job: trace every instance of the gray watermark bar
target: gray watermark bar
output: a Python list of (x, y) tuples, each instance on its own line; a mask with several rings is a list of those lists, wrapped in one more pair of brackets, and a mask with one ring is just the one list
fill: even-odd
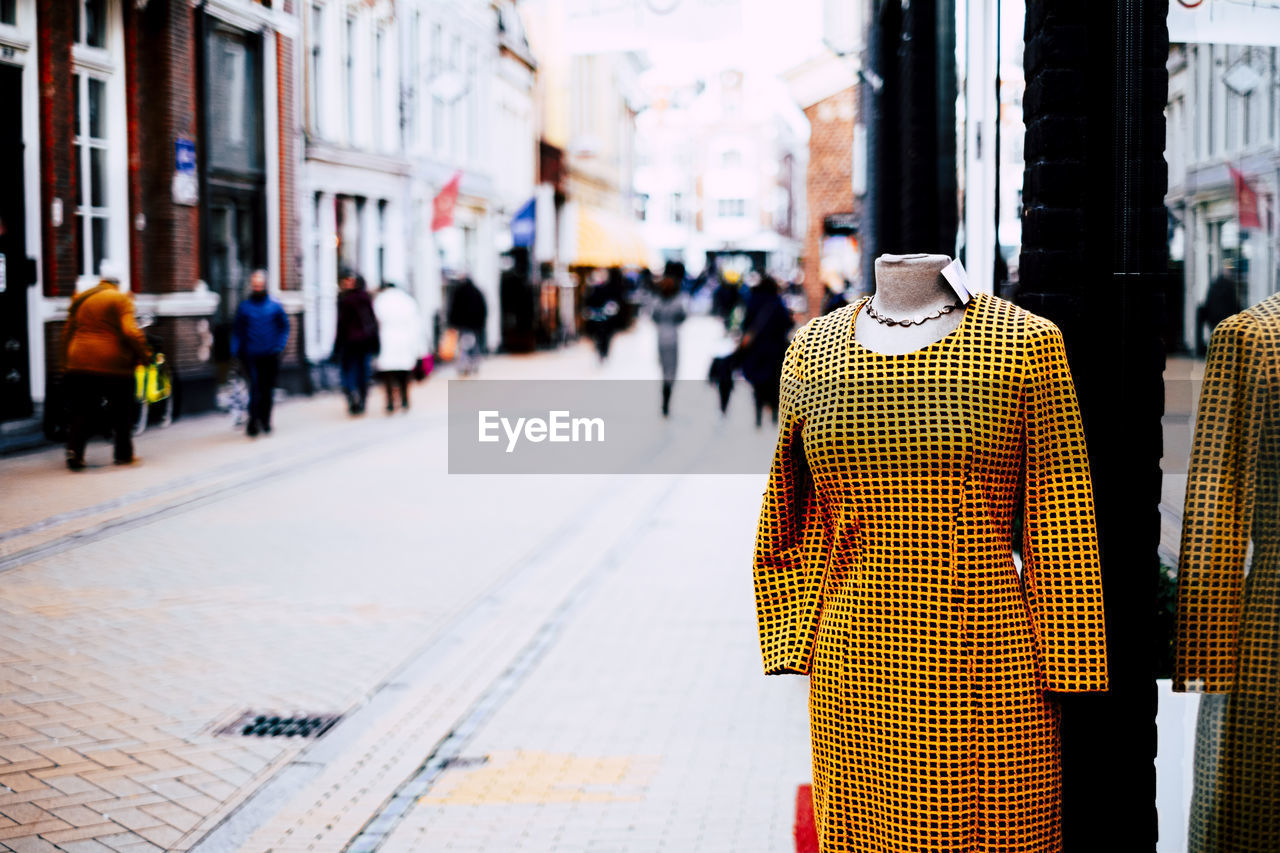
[(662, 383), (657, 380), (450, 380), (448, 387), (448, 461), (450, 474), (567, 474), (574, 475), (647, 474), (762, 474), (768, 472), (778, 431), (768, 411), (757, 429), (751, 387), (739, 381), (724, 414), (720, 411), (718, 389), (703, 382), (682, 380), (673, 384), (669, 416), (662, 415)]
[[(726, 410), (721, 412), (719, 388), (706, 382), (678, 380), (671, 391), (669, 417), (661, 414), (662, 384), (659, 380), (466, 380), (448, 382), (448, 462), (450, 474), (561, 474), (565, 475), (688, 474), (754, 475), (767, 473), (776, 444), (777, 428), (768, 409), (757, 427), (752, 386), (742, 381), (734, 383)], [(1165, 474), (1186, 474), (1199, 382), (1173, 381), (1166, 384), (1167, 412), (1164, 419), (1166, 443), (1162, 469)], [(915, 425), (926, 431), (977, 417), (973, 394), (922, 395)], [(901, 385), (848, 391), (879, 398), (903, 395)], [(1090, 428), (1124, 429), (1123, 423), (1094, 419)]]

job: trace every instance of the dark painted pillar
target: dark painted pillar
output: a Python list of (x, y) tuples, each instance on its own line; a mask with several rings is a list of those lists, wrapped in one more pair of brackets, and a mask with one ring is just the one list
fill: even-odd
[(1155, 847), (1155, 604), (1158, 558), (1163, 354), (1159, 297), (1167, 265), (1163, 112), (1167, 96), (1167, 0), (1119, 0), (1108, 8), (1066, 0), (1032, 0), (1027, 6), (1024, 207), (1019, 303), (1059, 324), (1065, 336), (1085, 423), (1093, 471), (1106, 606), (1111, 689), (1107, 694), (1066, 697), (1063, 702), (1064, 830), (1067, 851), (1153, 851)]
[(958, 224), (955, 129), (956, 76), (955, 71), (955, 0), (912, 0), (905, 2), (881, 2), (876, 9), (871, 38), (870, 58), (873, 69), (885, 82), (876, 100), (877, 114), (873, 119), (875, 182), (873, 198), (875, 253), (930, 252), (953, 253)]

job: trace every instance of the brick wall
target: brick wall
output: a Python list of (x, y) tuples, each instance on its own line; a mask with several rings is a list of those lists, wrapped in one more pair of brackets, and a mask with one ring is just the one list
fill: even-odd
[(806, 108), (804, 112), (810, 123), (809, 160), (806, 184), (808, 214), (804, 248), (804, 279), (811, 312), (817, 314), (823, 302), (823, 285), (820, 275), (820, 266), (824, 216), (835, 213), (857, 212), (851, 186), (853, 131), (856, 118), (854, 87), (850, 87)]
[(279, 170), (281, 287), (285, 290), (301, 290), (301, 272), (300, 221), (298, 207), (297, 171), (301, 156), (301, 139), (298, 115), (294, 40), (279, 35), (276, 40), (276, 60), (279, 110), (278, 131)]
[[(40, 161), (43, 286), (45, 294), (51, 296), (69, 296), (74, 293), (77, 274), (75, 228), (76, 184), (74, 162), (75, 100), (73, 90), (71, 55), (76, 17), (74, 0), (58, 0), (41, 5), (37, 26), (39, 82)], [(62, 225), (54, 227), (50, 212), (56, 198), (62, 205)]]
[(130, 227), (134, 291), (152, 293), (190, 291), (200, 277), (199, 208), (173, 204), (171, 187), (177, 138), (186, 138), (199, 143), (197, 131), (195, 12), (193, 5), (183, 0), (152, 1), (140, 12), (130, 5), (125, 29), (130, 33), (126, 61), (129, 106), (131, 227), (139, 214), (146, 218), (143, 230)]

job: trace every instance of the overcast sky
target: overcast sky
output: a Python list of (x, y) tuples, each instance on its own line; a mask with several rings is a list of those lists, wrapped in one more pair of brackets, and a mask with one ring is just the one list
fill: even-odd
[(821, 0), (742, 0), (743, 23), (741, 32), (697, 44), (666, 45), (659, 43), (651, 44), (646, 53), (653, 64), (655, 73), (664, 78), (697, 76), (732, 67), (745, 68), (776, 74), (794, 66), (813, 56), (822, 49)]

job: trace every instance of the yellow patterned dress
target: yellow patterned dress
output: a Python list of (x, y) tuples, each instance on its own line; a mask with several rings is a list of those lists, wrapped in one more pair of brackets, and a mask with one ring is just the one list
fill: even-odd
[[(902, 853), (906, 851), (1060, 851), (1060, 756), (1057, 709), (1046, 693), (1104, 690), (1108, 675), (1090, 470), (1074, 390), (1060, 332), (1052, 323), (996, 297), (977, 295), (957, 329), (940, 341), (912, 353), (884, 356), (857, 343), (853, 328), (864, 301), (813, 320), (797, 333), (784, 361), (779, 437), (758, 526), (753, 573), (765, 672), (809, 674), (815, 817), (824, 853)], [(1013, 559), (1014, 520), (1020, 505), (1024, 514), (1021, 576)]]
[[(1179, 564), (1174, 690), (1203, 691), (1197, 727), (1194, 785), (1189, 828), (1189, 853), (1274, 853), (1280, 850), (1280, 372), (1280, 294), (1220, 323), (1212, 336), (1199, 403), (1184, 509)], [(1246, 565), (1250, 540), (1254, 549), (1251, 563)]]

